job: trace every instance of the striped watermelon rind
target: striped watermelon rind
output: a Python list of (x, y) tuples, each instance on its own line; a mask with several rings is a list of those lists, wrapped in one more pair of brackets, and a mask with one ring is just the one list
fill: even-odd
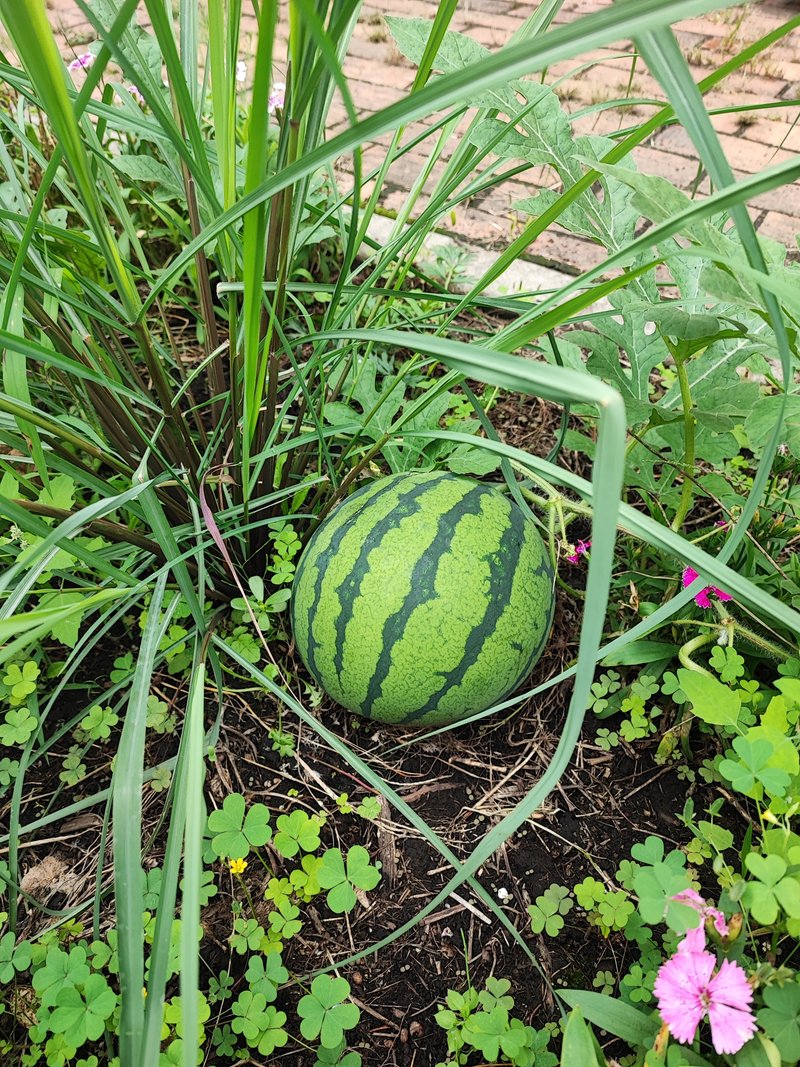
[(315, 680), (339, 705), (380, 722), (429, 727), (454, 722), (494, 705), (518, 687), (530, 673), (549, 636), (553, 610), (553, 575), (546, 549), (531, 518), (495, 487), (444, 472), (395, 474), (366, 485), (341, 504), (315, 532), (302, 555), (293, 584), (291, 615), (294, 637), (304, 663)]

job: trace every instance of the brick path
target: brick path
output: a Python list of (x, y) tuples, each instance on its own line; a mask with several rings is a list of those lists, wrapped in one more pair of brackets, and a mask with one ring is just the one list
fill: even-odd
[[(714, 120), (725, 151), (738, 177), (786, 160), (800, 150), (800, 32), (795, 32), (705, 97), (710, 108), (787, 100), (793, 105), (755, 114), (718, 115)], [(436, 0), (377, 0), (364, 5), (353, 38), (346, 67), (356, 107), (364, 114), (381, 109), (409, 89), (414, 69), (398, 55), (382, 20), (384, 13), (433, 18), (438, 5)], [(798, 12), (798, 0), (767, 0), (678, 23), (676, 31), (698, 81), (744, 47)], [(663, 99), (663, 95), (627, 42), (582, 56), (580, 62), (595, 61), (589, 69), (577, 72), (579, 61), (562, 62), (549, 69), (548, 82), (561, 79), (559, 93), (570, 111), (625, 97)], [(441, 227), (460, 237), (494, 248), (504, 247), (520, 227), (511, 203), (553, 180), (539, 167), (459, 209), (453, 222), (448, 218)], [(531, 0), (462, 0), (451, 28), (465, 32), (490, 49), (499, 48), (532, 12)], [(681, 128), (670, 126), (634, 152), (641, 170), (665, 176), (688, 190), (698, 178), (697, 154)], [(756, 197), (750, 207), (760, 233), (781, 240), (796, 253), (800, 231), (800, 183)], [(529, 250), (530, 259), (575, 271), (597, 263), (603, 252), (591, 242), (555, 229), (541, 236)], [(425, 159), (424, 143), (391, 168), (381, 201), (387, 209), (398, 209)], [(627, 104), (620, 110), (608, 110), (578, 119), (574, 127), (581, 132), (605, 133), (630, 126), (652, 114), (652, 107)], [(52, 24), (63, 34), (65, 55), (71, 55), (87, 38), (74, 0), (49, 0)], [(555, 22), (562, 23), (609, 5), (610, 0), (567, 0)], [(375, 143), (365, 149), (365, 166), (378, 165), (382, 149)], [(331, 115), (333, 131), (344, 127), (344, 109), (335, 102)], [(243, 48), (253, 23), (245, 19)]]

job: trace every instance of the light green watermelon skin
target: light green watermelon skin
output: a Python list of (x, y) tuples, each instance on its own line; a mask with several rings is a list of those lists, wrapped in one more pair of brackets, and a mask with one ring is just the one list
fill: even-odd
[(453, 723), (493, 705), (517, 688), (530, 672), (549, 636), (553, 609), (553, 575), (546, 549), (530, 517), (496, 488), (444, 472), (397, 474), (371, 482), (340, 505), (313, 535), (302, 555), (294, 581), (291, 612), (295, 641), (306, 667), (320, 686), (342, 706), (379, 722), (424, 727)]

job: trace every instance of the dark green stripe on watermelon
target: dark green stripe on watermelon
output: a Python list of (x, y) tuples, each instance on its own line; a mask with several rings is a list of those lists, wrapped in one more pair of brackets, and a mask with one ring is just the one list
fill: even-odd
[[(493, 629), (508, 606), (515, 577), (514, 565), (508, 566), (515, 547), (518, 551), (525, 537), (525, 517), (519, 508), (510, 506), (509, 524), (504, 531), (499, 551), (485, 557), (490, 567), (490, 585), (491, 593), (486, 603), (486, 611), (479, 624), (475, 626), (466, 641), (463, 658), (456, 668), (442, 674), (442, 684), (422, 708), (408, 716), (408, 722), (413, 722), (436, 711), (441, 698), (452, 686), (461, 684), (468, 670), (477, 660), (483, 649), (485, 632)], [(523, 652), (525, 647), (516, 642), (518, 651)]]
[(391, 512), (370, 526), (363, 542), (357, 562), (341, 585), (337, 587), (336, 593), (342, 605), (342, 610), (336, 622), (336, 647), (334, 662), (337, 675), (341, 676), (343, 668), (344, 641), (347, 625), (351, 620), (355, 602), (361, 591), (361, 584), (369, 569), (368, 557), (372, 550), (378, 547), (388, 531), (396, 527), (404, 517), (420, 511), (422, 499), (430, 494), (432, 482), (428, 481), (419, 484), (415, 483), (405, 491), (398, 492), (396, 483), (387, 487), (387, 492), (394, 490), (397, 494), (397, 505)]
[[(466, 514), (479, 514), (481, 497), (485, 490), (480, 486), (475, 486), (445, 514), (440, 517), (436, 537), (430, 546), (416, 562), (411, 577), (411, 588), (400, 609), (385, 620), (381, 637), (382, 649), (361, 710), (364, 714), (371, 715), (374, 703), (382, 694), (382, 689), (392, 663), (392, 650), (395, 641), (401, 637), (412, 613), (418, 606), (434, 598), (436, 594), (434, 585), (440, 557), (451, 541), (457, 526)], [(461, 670), (461, 664), (455, 671)]]
[[(418, 510), (416, 499), (430, 491), (430, 480), (420, 485), (415, 483), (404, 486), (405, 476), (397, 475), (367, 485), (353, 494), (330, 516), (339, 523), (329, 520), (319, 528), (303, 554), (301, 565), (307, 558), (317, 562), (314, 595), (308, 605), (306, 666), (325, 689), (317, 664), (317, 641), (314, 635), (314, 613), (319, 601), (326, 570), (322, 560), (334, 560), (344, 539), (352, 535), (355, 524), (365, 527), (362, 551), (352, 570), (339, 586), (333, 590), (341, 605), (341, 614), (336, 623), (336, 673), (341, 674), (341, 653), (339, 649), (357, 591), (367, 570), (367, 557), (372, 548), (379, 544), (388, 530), (395, 527), (403, 515)], [(385, 502), (389, 494), (394, 494), (394, 503), (385, 516), (374, 519), (373, 515)], [(299, 570), (293, 581), (296, 588), (300, 574)], [(433, 475), (434, 481), (447, 475)]]
[(413, 722), (419, 726), (453, 721), (498, 702), (529, 672), (546, 639), (552, 614), (552, 575), (545, 549), (532, 521), (496, 488), (446, 473), (430, 474), (396, 474), (364, 488), (335, 510), (312, 538), (303, 555), (293, 586), (292, 617), (298, 649), (317, 682), (339, 703), (383, 722)]

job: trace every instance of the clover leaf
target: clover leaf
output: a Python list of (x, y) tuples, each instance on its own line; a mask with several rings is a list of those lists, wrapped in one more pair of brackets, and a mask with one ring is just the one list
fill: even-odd
[(229, 938), (230, 946), (240, 955), (244, 955), (248, 950), (253, 951), (260, 950), (266, 938), (266, 932), (256, 918), (245, 918), (240, 916), (234, 919), (234, 928)]
[(774, 752), (774, 746), (767, 737), (758, 737), (751, 739), (746, 736), (740, 736), (733, 740), (733, 748), (739, 757), (739, 761), (726, 758), (719, 763), (719, 771), (728, 780), (736, 791), (754, 799), (761, 799), (765, 790), (769, 796), (783, 796), (790, 782), (790, 776), (783, 769), (770, 765)]
[(230, 1059), (235, 1056), (236, 1046), (236, 1039), (230, 1026), (226, 1025), (219, 1027), (215, 1027), (212, 1033), (212, 1044), (217, 1054)]
[(478, 995), (481, 1006), (486, 1010), (491, 1010), (498, 1006), (510, 1011), (514, 1006), (514, 998), (508, 995), (512, 983), (507, 979), (499, 979), (489, 976), (486, 980), (484, 989)]
[(9, 665), (3, 679), (4, 684), (9, 687), (8, 702), (13, 706), (21, 705), (32, 692), (37, 688), (36, 681), (41, 671), (36, 662), (31, 660), (24, 663), (21, 668), (16, 662)]
[(336, 848), (327, 850), (322, 859), (318, 874), (318, 880), (321, 887), (328, 890), (326, 899), (331, 911), (338, 914), (349, 912), (355, 906), (357, 898), (355, 887), (367, 890), (374, 888), (380, 879), (379, 867), (371, 865), (369, 861), (369, 854), (363, 846), (355, 845), (348, 850), (346, 865), (340, 849)]
[(270, 1055), (276, 1048), (286, 1046), (290, 1037), (284, 1027), (287, 1020), (286, 1014), (269, 1004), (265, 1011), (262, 1029), (257, 1046), (259, 1053), (264, 1056)]
[[(178, 995), (165, 1002), (163, 1010), (163, 1020), (165, 1024), (174, 1028), (176, 1035), (180, 1038), (188, 1037), (185, 1031), (184, 1021), (185, 1015), (182, 996)], [(198, 1028), (196, 1044), (198, 1048), (205, 1041), (205, 1023), (209, 1020), (211, 1013), (211, 1007), (203, 992), (197, 989), (197, 1022)]]
[(782, 1060), (788, 1063), (796, 1063), (800, 1058), (800, 983), (793, 982), (780, 986), (767, 986), (763, 992), (763, 1001), (768, 1006), (758, 1011), (757, 1015), (758, 1023), (777, 1046)]
[(87, 1041), (97, 1041), (105, 1030), (105, 1022), (113, 1013), (117, 1005), (117, 997), (102, 975), (92, 973), (83, 985), (82, 991), (70, 985), (61, 989), (56, 996), (55, 1007), (48, 1021), (49, 1028), (56, 1034), (63, 1034), (66, 1040), (77, 1049)]
[(271, 954), (265, 958), (261, 956), (254, 956), (250, 958), (245, 976), (251, 992), (263, 994), (267, 1002), (273, 1002), (277, 997), (279, 986), (288, 981), (289, 975), (288, 970), (283, 966), (281, 954)]
[(16, 709), (12, 709), (7, 712), (4, 720), (0, 725), (0, 744), (8, 747), (25, 745), (38, 726), (37, 718), (25, 707)]
[(244, 990), (232, 1005), (232, 1013), (237, 1016), (231, 1024), (234, 1032), (242, 1034), (249, 1045), (257, 1049), (261, 1055), (270, 1055), (276, 1048), (285, 1046), (290, 1038), (284, 1027), (287, 1018), (286, 1014), (267, 1004), (264, 994)]
[(112, 728), (117, 724), (119, 720), (117, 715), (111, 707), (103, 707), (96, 705), (90, 709), (86, 716), (79, 723), (80, 730), (91, 740), (107, 740), (110, 736)]
[(55, 1004), (59, 993), (64, 989), (84, 986), (90, 975), (86, 952), (81, 946), (74, 946), (68, 953), (57, 947), (53, 947), (48, 950), (43, 966), (36, 969), (32, 981), (33, 988), (39, 994), (43, 1006), (51, 1006)]
[(497, 1060), (501, 1051), (506, 1056), (513, 1060), (521, 1053), (528, 1043), (528, 1036), (525, 1029), (521, 1024), (511, 1029), (508, 1012), (505, 1008), (499, 1006), (489, 1011), (480, 1011), (472, 1015), (465, 1021), (462, 1032), (466, 1042), (480, 1051), (485, 1059), (492, 1062)]
[(265, 995), (247, 990), (243, 990), (232, 1006), (232, 1012), (235, 1017), (231, 1025), (234, 1032), (243, 1035), (250, 1046), (257, 1043), (263, 1017), (267, 1005)]
[(319, 823), (314, 819), (301, 810), (296, 810), (287, 815), (280, 815), (277, 820), (277, 830), (273, 843), (280, 854), (287, 858), (293, 858), (301, 849), (309, 853), (315, 851), (320, 846)]
[(358, 1052), (352, 1051), (344, 1055), (346, 1044), (344, 1040), (332, 1048), (321, 1046), (317, 1049), (317, 1056), (313, 1067), (362, 1067), (362, 1057)]
[(209, 987), (208, 1000), (209, 1004), (215, 1004), (231, 998), (234, 981), (233, 977), (226, 971), (222, 969), (216, 977), (212, 975), (209, 979)]
[(374, 821), (381, 815), (381, 799), (377, 796), (366, 796), (359, 804), (356, 809), (356, 814), (361, 817), (369, 821)]
[(214, 811), (208, 816), (208, 828), (211, 835), (211, 849), (218, 858), (238, 859), (244, 858), (250, 853), (251, 847), (259, 847), (269, 842), (272, 832), (269, 823), (269, 812), (266, 806), (259, 803), (255, 804), (245, 813), (245, 798), (237, 792), (225, 798), (222, 808)]
[(531, 921), (531, 930), (537, 934), (543, 931), (549, 936), (556, 936), (564, 926), (564, 916), (571, 910), (573, 903), (569, 891), (564, 887), (552, 883), (549, 888), (541, 895), (536, 898), (535, 904), (528, 906), (528, 911)]
[(632, 847), (631, 854), (642, 866), (633, 877), (633, 888), (639, 899), (639, 912), (645, 923), (658, 923), (664, 921), (677, 933), (683, 933), (697, 923), (697, 913), (694, 908), (673, 899), (691, 885), (685, 869), (686, 856), (678, 850), (673, 850), (665, 856), (663, 840), (650, 834), (644, 843), (638, 843)]
[(30, 966), (32, 955), (30, 944), (26, 941), (16, 942), (14, 932), (8, 931), (0, 940), (0, 984), (6, 984), (12, 981), (16, 972), (23, 972)]
[(800, 883), (795, 877), (787, 876), (788, 867), (786, 861), (777, 855), (764, 856), (751, 851), (745, 858), (745, 866), (757, 881), (747, 883), (744, 890), (743, 901), (757, 921), (765, 925), (771, 925), (776, 921), (781, 907), (791, 918), (800, 918)]
[(285, 897), (269, 915), (270, 934), (279, 939), (289, 939), (300, 931), (303, 923), (298, 919), (299, 909)]
[(355, 1028), (359, 1020), (360, 1012), (356, 1005), (343, 1003), (350, 993), (349, 983), (343, 978), (323, 974), (318, 976), (312, 981), (310, 993), (301, 998), (297, 1007), (297, 1012), (301, 1019), (300, 1028), (303, 1037), (307, 1040), (314, 1040), (319, 1036), (320, 1043), (328, 1048), (337, 1046), (342, 1042), (345, 1031)]

